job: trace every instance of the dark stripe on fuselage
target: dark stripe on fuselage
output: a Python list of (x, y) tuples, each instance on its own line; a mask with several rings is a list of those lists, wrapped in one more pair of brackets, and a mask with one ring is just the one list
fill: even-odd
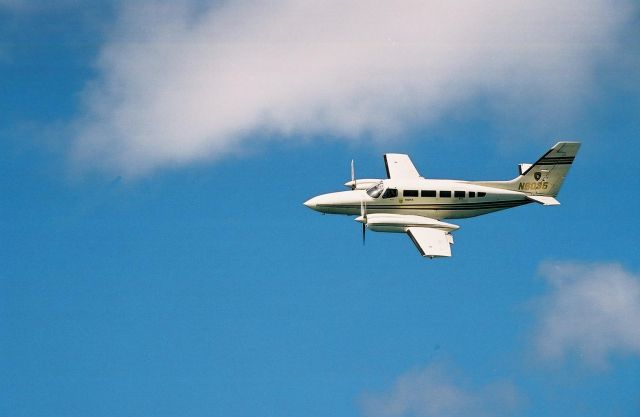
[[(392, 209), (397, 210), (481, 210), (499, 208), (508, 208), (531, 203), (529, 200), (511, 200), (511, 201), (479, 203), (439, 204), (409, 204), (397, 205), (393, 204), (385, 205), (375, 205), (367, 204), (367, 209), (376, 210)], [(355, 209), (359, 209), (361, 205), (334, 205), (328, 204), (326, 205), (318, 205), (319, 208)]]

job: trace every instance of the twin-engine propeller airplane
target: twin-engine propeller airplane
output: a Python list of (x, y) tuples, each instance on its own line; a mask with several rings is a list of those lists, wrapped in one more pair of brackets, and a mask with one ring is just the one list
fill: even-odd
[(519, 163), (519, 175), (511, 181), (475, 181), (428, 179), (421, 177), (407, 154), (385, 154), (384, 159), (388, 179), (356, 179), (352, 160), (351, 165), (351, 180), (344, 185), (352, 190), (319, 195), (305, 202), (305, 206), (325, 214), (359, 215), (355, 220), (361, 223), (364, 243), (366, 229), (379, 232), (407, 233), (422, 255), (430, 258), (451, 256), (452, 232), (460, 227), (441, 220), (473, 217), (534, 202), (544, 205), (560, 205), (556, 197), (580, 147), (580, 142), (558, 142), (534, 164)]

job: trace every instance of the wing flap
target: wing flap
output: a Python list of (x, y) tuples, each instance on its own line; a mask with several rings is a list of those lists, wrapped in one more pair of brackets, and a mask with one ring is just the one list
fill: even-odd
[(450, 246), (453, 242), (452, 236), (447, 232), (442, 230), (420, 227), (408, 227), (407, 233), (423, 257), (451, 257), (451, 250)]
[(393, 154), (389, 153), (384, 155), (384, 159), (388, 178), (393, 179), (416, 179), (421, 177), (408, 155), (404, 154)]

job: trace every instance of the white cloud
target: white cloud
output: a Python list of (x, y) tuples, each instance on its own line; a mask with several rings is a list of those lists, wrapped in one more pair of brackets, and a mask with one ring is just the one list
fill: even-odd
[(164, 166), (222, 157), (249, 148), (258, 137), (296, 138), (329, 135), (350, 139), (372, 138), (378, 140), (397, 137), (408, 128), (436, 122), (451, 110), (479, 96), (489, 95), (497, 107), (523, 107), (533, 114), (547, 108), (546, 117), (575, 108), (589, 91), (595, 61), (613, 42), (629, 11), (624, 1), (591, 0), (461, 1), (450, 2), (415, 0), (392, 2), (379, 0), (314, 2), (293, 0), (224, 2), (210, 7), (197, 0), (157, 2), (123, 6), (121, 19), (102, 51), (97, 66), (98, 76), (85, 88), (83, 113), (75, 122), (74, 156), (85, 163), (122, 170), (134, 176)]
[(538, 325), (535, 340), (538, 352), (546, 359), (561, 359), (570, 353), (576, 353), (590, 365), (601, 366), (606, 365), (607, 359), (612, 353), (640, 355), (640, 277), (624, 270), (619, 264), (588, 264), (560, 262), (543, 264), (540, 270), (542, 275), (551, 287), (550, 292), (535, 303), (539, 309)]
[(463, 378), (457, 377), (453, 371), (440, 362), (434, 362), (422, 369), (416, 369), (408, 372), (398, 377), (390, 390), (383, 394), (369, 394), (364, 396), (362, 400), (362, 412), (367, 417), (399, 417), (403, 416), (430, 417), (467, 416), (471, 417), (488, 416), (505, 416), (514, 413), (523, 399), (512, 384), (505, 382), (492, 383), (481, 387), (470, 387)]

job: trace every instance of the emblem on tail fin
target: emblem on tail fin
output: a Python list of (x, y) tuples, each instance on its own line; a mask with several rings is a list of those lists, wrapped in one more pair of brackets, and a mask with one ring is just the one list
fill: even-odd
[(534, 173), (534, 178), (537, 182), (538, 181), (541, 179), (541, 171), (540, 173), (539, 171)]

